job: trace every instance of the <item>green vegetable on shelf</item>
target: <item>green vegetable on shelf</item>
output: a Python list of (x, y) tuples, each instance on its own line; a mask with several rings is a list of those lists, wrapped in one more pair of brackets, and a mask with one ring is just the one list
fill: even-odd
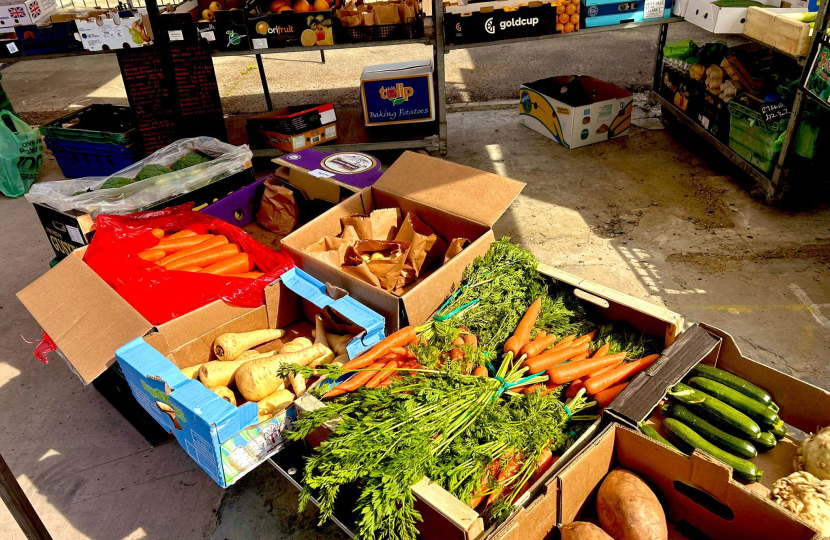
[(112, 177), (107, 180), (101, 187), (100, 189), (106, 189), (119, 188), (133, 183), (137, 181), (137, 179), (122, 177)]

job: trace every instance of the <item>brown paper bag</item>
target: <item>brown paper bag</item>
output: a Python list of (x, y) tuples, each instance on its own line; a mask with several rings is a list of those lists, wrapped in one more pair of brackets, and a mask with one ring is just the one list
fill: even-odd
[(269, 178), (264, 183), (265, 189), (256, 218), (256, 222), (269, 231), (282, 235), (287, 235), (292, 231), (298, 222), (299, 210), (292, 191), (281, 185), (275, 178)]
[(353, 227), (359, 239), (366, 240), (391, 241), (396, 235), (401, 222), (400, 208), (388, 208), (375, 210), (368, 216), (357, 214), (346, 216), (340, 219), (344, 230), (349, 226)]
[(417, 278), (428, 266), (442, 255), (446, 250), (446, 243), (426, 224), (412, 213), (407, 213), (394, 241), (410, 242), (411, 247), (407, 256), (405, 279), (399, 286), (407, 284)]
[(460, 253), (469, 242), (469, 240), (462, 238), (456, 238), (450, 241), (448, 248), (445, 253), (441, 264), (443, 265), (450, 261), (454, 257)]
[(314, 243), (304, 249), (303, 252), (318, 260), (335, 267), (340, 267), (345, 263), (347, 249), (356, 241), (329, 236), (326, 236)]
[(374, 16), (375, 24), (379, 25), (386, 24), (400, 24), (402, 21), (397, 6), (392, 4), (380, 3), (373, 4), (375, 18)]
[(415, 11), (407, 3), (401, 3), (397, 5), (398, 9), (400, 18), (403, 23), (413, 22), (415, 17)]
[[(347, 249), (344, 266), (340, 267), (343, 271), (366, 282), (384, 289), (388, 292), (393, 292), (396, 288), (410, 248), (410, 244), (406, 242), (369, 240), (359, 240)], [(366, 261), (363, 255), (368, 256), (379, 252), (388, 253), (387, 257)]]

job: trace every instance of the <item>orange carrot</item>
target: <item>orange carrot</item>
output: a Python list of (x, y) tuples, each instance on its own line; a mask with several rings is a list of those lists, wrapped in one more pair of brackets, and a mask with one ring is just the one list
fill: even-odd
[(187, 266), (185, 267), (180, 268), (176, 269), (179, 271), (194, 272), (199, 272), (202, 268), (198, 266)]
[[(248, 253), (237, 253), (216, 262), (202, 269), (200, 273), (207, 273), (226, 276), (253, 271), (254, 265)], [(196, 257), (202, 254), (197, 254), (192, 257)], [(235, 244), (233, 247), (238, 248)]]
[(390, 377), (379, 383), (376, 387), (377, 388), (384, 388), (394, 383), (396, 379), (391, 376)]
[(625, 382), (611, 387), (595, 395), (594, 398), (600, 408), (604, 408), (610, 405), (619, 394), (631, 383)]
[(194, 246), (178, 251), (167, 256), (158, 263), (165, 266), (176, 260), (210, 249), (229, 244), (227, 237), (220, 235), (207, 239)]
[(583, 343), (590, 343), (596, 336), (598, 332), (595, 330), (578, 338), (573, 342), (572, 346), (579, 345)]
[(343, 390), (338, 387), (331, 390), (326, 393), (323, 397), (326, 398), (332, 398), (347, 393), (347, 391)]
[(463, 341), (465, 345), (467, 345), (477, 347), (478, 345), (478, 341), (476, 335), (472, 333), (469, 333), (464, 336)]
[(139, 257), (147, 261), (159, 261), (165, 257), (165, 251), (158, 249), (149, 249), (138, 253)]
[[(572, 387), (576, 385), (572, 384), (580, 380), (580, 384), (572, 391), (573, 393), (572, 398), (580, 388), (584, 387), (585, 382), (589, 379), (593, 372), (574, 380), (568, 390), (570, 392)], [(608, 366), (612, 369), (618, 366), (625, 359), (626, 353), (619, 353), (610, 357), (599, 357), (602, 358), (612, 358), (616, 361)], [(569, 364), (573, 364), (578, 361), (581, 362), (587, 359), (584, 354), (570, 360)], [(552, 376), (551, 371), (554, 368), (550, 368), (546, 374), (550, 377)], [(603, 368), (596, 371), (602, 371), (606, 368)], [(581, 360), (577, 360), (578, 357)]]
[(176, 233), (172, 234), (167, 238), (173, 239), (184, 238), (194, 236), (197, 234), (195, 232), (188, 229), (184, 229)]
[(516, 501), (558, 460), (558, 456), (554, 457), (552, 453), (548, 447), (545, 447), (539, 457), (537, 458), (536, 467), (532, 475), (525, 484), (512, 498), (512, 502), (514, 505)]
[(483, 499), (483, 495), (479, 495), (489, 490), (490, 480), (497, 474), (499, 466), (499, 460), (495, 459), (489, 467), (486, 468), (484, 473), (481, 478), (478, 489), (473, 494), (469, 506), (474, 509), (480, 504)]
[(411, 326), (407, 326), (388, 336), (376, 344), (367, 352), (349, 361), (340, 368), (346, 370), (360, 369), (369, 365), (377, 359), (385, 355), (393, 347), (408, 345), (415, 337), (415, 329)]
[(584, 378), (578, 378), (571, 382), (567, 390), (566, 389), (565, 397), (569, 399), (575, 397), (579, 391), (584, 385)]
[(549, 347), (555, 344), (556, 340), (556, 334), (550, 334), (541, 338), (537, 338), (523, 346), (520, 353), (525, 355), (529, 358), (537, 355)]
[(550, 381), (546, 381), (548, 382), (545, 382), (545, 388), (540, 395), (544, 396), (550, 393), (558, 388), (563, 385), (554, 383)]
[(499, 484), (489, 496), (486, 503), (487, 506), (491, 505), (501, 494), (504, 489), (504, 484), (514, 476), (520, 467), (518, 456), (514, 454), (505, 466), (500, 471), (497, 477), (497, 483)]
[(228, 277), (256, 279), (260, 277), (265, 274), (262, 272), (245, 272), (247, 273), (233, 274)]
[(192, 266), (198, 266), (203, 269), (208, 266), (239, 253), (239, 247), (234, 244), (225, 244), (192, 254), (188, 256), (179, 258), (168, 263), (164, 266), (168, 270), (176, 270), (183, 267)]
[(513, 334), (505, 343), (504, 348), (504, 353), (509, 353), (507, 352), (513, 353), (513, 357), (517, 357), (522, 346), (521, 346), (519, 338)]
[(168, 253), (172, 253), (178, 251), (192, 247), (200, 243), (213, 237), (215, 235), (209, 234), (203, 235), (196, 235), (184, 238), (168, 238), (162, 239), (156, 247), (157, 249), (161, 249)]
[(605, 373), (607, 373), (621, 365), (623, 363), (623, 359), (621, 359), (616, 363), (611, 365), (590, 374), (586, 376), (586, 381), (592, 379)]
[(603, 345), (593, 354), (592, 358), (600, 358), (607, 355), (610, 347), (608, 343), (607, 343)]
[(539, 373), (551, 367), (566, 361), (587, 351), (590, 344), (586, 343), (580, 346), (563, 348), (559, 350), (550, 350), (529, 359), (525, 361), (524, 365), (528, 367), (528, 372), (531, 374)]
[(161, 239), (163, 238), (165, 233), (162, 229), (156, 228), (155, 228), (150, 231), (156, 238)]
[(477, 366), (473, 372), (473, 375), (479, 377), (487, 377), (488, 375), (488, 371), (486, 366)]
[(324, 397), (333, 397), (329, 395), (335, 390), (339, 390), (343, 393), (349, 392), (361, 387), (367, 383), (376, 375), (378, 370), (384, 367), (385, 363), (379, 362), (369, 366), (366, 371), (361, 371), (356, 373), (351, 377), (323, 396)]
[(525, 345), (530, 341), (530, 334), (535, 324), (541, 309), (542, 297), (539, 297), (529, 306), (516, 328), (513, 335), (517, 339), (510, 344), (512, 348), (508, 349), (505, 343), (505, 352), (512, 352), (514, 357), (518, 356), (521, 349)]
[(589, 354), (588, 352), (585, 352), (571, 359), (570, 362), (578, 362), (587, 359)]
[(565, 337), (552, 348), (552, 350), (559, 350), (563, 348), (571, 346), (571, 345), (576, 338), (576, 335), (572, 334)]
[(619, 357), (616, 354), (598, 359), (590, 359), (575, 363), (569, 363), (561, 365), (557, 365), (548, 369), (547, 374), (551, 381), (560, 384), (566, 383), (589, 374), (619, 361)]
[(375, 388), (381, 382), (387, 379), (393, 374), (395, 369), (399, 367), (399, 361), (393, 360), (384, 365), (383, 370), (376, 373), (372, 378), (366, 385), (367, 388)]
[(627, 380), (631, 377), (650, 366), (659, 356), (655, 354), (628, 363), (620, 366), (609, 372), (594, 378), (588, 380), (585, 384), (586, 391), (592, 396), (616, 384)]
[(464, 345), (464, 339), (459, 336), (453, 340), (452, 344), (450, 344), (454, 347), (450, 350), (450, 358), (453, 360), (459, 360), (464, 357), (463, 351), (457, 345)]

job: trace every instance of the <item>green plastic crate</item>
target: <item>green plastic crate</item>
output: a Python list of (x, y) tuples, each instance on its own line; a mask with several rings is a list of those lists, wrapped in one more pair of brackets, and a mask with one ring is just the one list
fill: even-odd
[(765, 122), (761, 114), (733, 100), (729, 103), (730, 117), (729, 147), (738, 154), (756, 167), (765, 172), (770, 172), (776, 162), (782, 146), (788, 123), (788, 119), (784, 118), (772, 123)]
[(131, 110), (127, 107), (104, 104), (93, 104), (40, 127), (41, 134), (45, 137), (73, 141), (81, 141), (95, 143), (103, 143), (127, 146), (136, 142), (138, 138)]

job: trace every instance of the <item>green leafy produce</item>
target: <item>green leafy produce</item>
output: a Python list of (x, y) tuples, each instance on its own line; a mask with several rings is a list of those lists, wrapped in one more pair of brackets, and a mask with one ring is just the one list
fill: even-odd
[(162, 165), (155, 164), (151, 164), (144, 167), (140, 170), (135, 179), (135, 181), (140, 181), (165, 174), (171, 173), (174, 171), (169, 168)]
[(212, 161), (212, 158), (196, 152), (188, 152), (174, 163), (171, 168), (174, 172), (183, 169), (207, 162)]
[(103, 184), (100, 189), (119, 188), (133, 183), (138, 180), (133, 178), (119, 177), (112, 177)]

